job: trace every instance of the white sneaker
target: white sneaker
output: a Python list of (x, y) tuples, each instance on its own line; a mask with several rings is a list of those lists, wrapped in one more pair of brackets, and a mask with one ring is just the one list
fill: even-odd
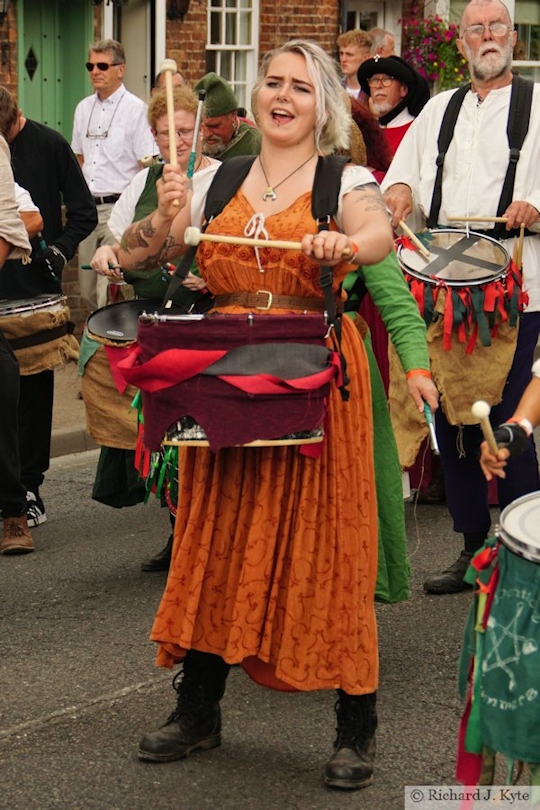
[(42, 501), (37, 499), (35, 494), (31, 491), (27, 491), (26, 499), (27, 501), (27, 508), (26, 512), (28, 525), (30, 527), (36, 527), (46, 522), (47, 518), (44, 506)]

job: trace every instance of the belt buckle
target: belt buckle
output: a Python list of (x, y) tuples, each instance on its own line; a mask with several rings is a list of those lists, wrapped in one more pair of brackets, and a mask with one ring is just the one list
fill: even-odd
[(273, 294), (267, 290), (261, 289), (256, 291), (256, 295), (262, 294), (266, 294), (268, 297), (268, 301), (266, 305), (256, 305), (256, 309), (267, 311), (272, 307), (273, 299)]

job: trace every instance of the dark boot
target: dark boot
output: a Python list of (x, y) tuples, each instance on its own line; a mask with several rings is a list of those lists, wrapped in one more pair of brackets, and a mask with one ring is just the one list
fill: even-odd
[(154, 556), (144, 561), (141, 566), (141, 570), (144, 572), (168, 571), (170, 565), (173, 542), (173, 534), (171, 534), (168, 539), (167, 543), (163, 549)]
[(434, 575), (429, 578), (425, 581), (423, 586), (426, 593), (439, 595), (457, 593), (471, 588), (472, 586), (464, 581), (464, 576), (469, 566), (473, 553), (468, 551), (463, 550), (457, 560), (440, 574)]
[(373, 767), (375, 755), (375, 733), (377, 726), (376, 701), (376, 693), (361, 695), (349, 695), (342, 690), (338, 690), (338, 700), (335, 706), (337, 718), (337, 736), (334, 746), (334, 752), (325, 769), (325, 784), (331, 787), (352, 790), (367, 787), (373, 780)]
[(139, 745), (138, 755), (139, 759), (157, 762), (167, 762), (184, 758), (197, 750), (208, 750), (221, 744), (221, 721), (219, 701), (223, 696), (227, 677), (230, 667), (219, 656), (190, 650), (187, 654), (181, 671), (174, 678), (173, 685), (178, 695), (177, 707), (161, 728), (144, 736)]

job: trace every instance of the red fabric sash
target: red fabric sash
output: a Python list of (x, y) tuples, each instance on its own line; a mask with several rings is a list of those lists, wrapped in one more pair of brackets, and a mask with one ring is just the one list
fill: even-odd
[[(158, 450), (164, 435), (171, 425), (184, 416), (190, 416), (203, 428), (213, 450), (260, 440), (274, 440), (294, 433), (314, 430), (324, 424), (329, 387), (333, 378), (339, 379), (341, 366), (339, 355), (326, 346), (327, 324), (321, 314), (287, 315), (225, 315), (219, 314), (191, 322), (167, 321), (140, 325), (137, 347), (117, 365), (127, 381), (141, 389), (144, 415), (144, 445), (151, 450)], [(269, 372), (267, 368), (283, 370), (282, 376)]]

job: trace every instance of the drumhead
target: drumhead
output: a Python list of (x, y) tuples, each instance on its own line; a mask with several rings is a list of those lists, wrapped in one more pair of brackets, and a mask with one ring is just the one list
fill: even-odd
[[(94, 311), (87, 319), (86, 328), (90, 336), (97, 340), (103, 339), (115, 343), (131, 343), (136, 340), (138, 331), (139, 317), (143, 312), (154, 313), (159, 309), (160, 303), (155, 300), (147, 299), (132, 299), (111, 304)], [(181, 311), (182, 308), (173, 306), (173, 310)]]
[(449, 286), (479, 286), (496, 280), (504, 275), (510, 263), (509, 253), (497, 240), (484, 234), (455, 229), (433, 229), (416, 234), (429, 251), (430, 255), (429, 260), (423, 257), (419, 251), (402, 245), (398, 246), (398, 259), (403, 270), (412, 276), (433, 285), (440, 281)]
[(0, 299), (0, 317), (18, 314), (31, 313), (37, 310), (44, 309), (50, 309), (64, 304), (66, 300), (65, 296), (58, 294), (51, 295), (49, 294), (43, 294), (38, 296), (27, 299)]
[(500, 540), (508, 549), (520, 556), (532, 562), (540, 563), (540, 492), (534, 492), (516, 499), (501, 512), (498, 534)]

